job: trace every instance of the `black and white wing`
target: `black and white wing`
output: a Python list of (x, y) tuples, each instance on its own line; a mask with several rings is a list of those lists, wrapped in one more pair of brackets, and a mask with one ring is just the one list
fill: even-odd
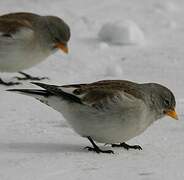
[(129, 88), (124, 82), (124, 86), (116, 84), (112, 84), (111, 80), (110, 82), (105, 85), (101, 83), (101, 80), (99, 83), (93, 84), (82, 84), (70, 85), (60, 86), (50, 85), (42, 83), (32, 83), (39, 86), (43, 88), (48, 92), (67, 101), (71, 103), (80, 103), (78, 104), (89, 106), (98, 109), (105, 108), (109, 108), (117, 106), (121, 106), (122, 108), (126, 103), (126, 107), (135, 105), (134, 103), (138, 101), (141, 101), (139, 92), (133, 90), (132, 86)]

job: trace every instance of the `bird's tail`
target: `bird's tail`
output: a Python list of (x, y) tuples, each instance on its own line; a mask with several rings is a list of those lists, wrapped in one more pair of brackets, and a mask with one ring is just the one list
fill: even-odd
[(53, 93), (46, 90), (30, 89), (8, 89), (10, 90), (6, 90), (9, 91), (14, 92), (20, 94), (26, 95), (32, 97), (33, 97), (41, 102), (41, 103), (46, 104), (46, 105), (51, 107), (57, 111), (62, 111), (60, 110), (65, 108), (65, 102), (68, 102), (66, 101), (60, 96), (59, 97), (53, 94)]
[(41, 83), (33, 82), (31, 83), (34, 84), (43, 88), (43, 90), (37, 89), (10, 89), (7, 91), (12, 91), (17, 93), (22, 94), (33, 97), (48, 105), (48, 100), (49, 98), (49, 103), (51, 99), (55, 98), (54, 102), (55, 101), (64, 101), (68, 103), (73, 103), (82, 104), (81, 99), (75, 95), (69, 92), (64, 92), (62, 86), (58, 86)]

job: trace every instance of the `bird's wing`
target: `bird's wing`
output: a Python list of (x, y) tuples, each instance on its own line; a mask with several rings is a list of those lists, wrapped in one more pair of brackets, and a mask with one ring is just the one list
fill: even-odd
[[(24, 38), (28, 37), (29, 38), (34, 32), (32, 28), (32, 24), (28, 21), (23, 19), (24, 20), (20, 20), (10, 19), (0, 17), (0, 39), (1, 41), (9, 39), (17, 39)], [(21, 37), (20, 35), (21, 33)]]
[(61, 86), (49, 85), (41, 83), (33, 83), (43, 88), (57, 96), (60, 96), (66, 100), (72, 102), (78, 103), (92, 107), (97, 108), (95, 109), (109, 108), (117, 106), (121, 106), (123, 107), (126, 103), (126, 107), (130, 106), (134, 106), (135, 101), (140, 100), (141, 95), (138, 91), (133, 88), (130, 84), (130, 82), (125, 81), (117, 82), (107, 81), (109, 82), (103, 81), (99, 81), (99, 82), (88, 84), (81, 84), (71, 85)]

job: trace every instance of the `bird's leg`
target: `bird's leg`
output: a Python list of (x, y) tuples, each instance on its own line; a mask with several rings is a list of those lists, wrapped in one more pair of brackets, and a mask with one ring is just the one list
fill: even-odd
[(0, 77), (0, 84), (7, 86), (9, 86), (18, 85), (22, 83), (16, 82), (7, 82), (3, 81)]
[(115, 153), (111, 150), (101, 150), (94, 142), (90, 136), (87, 137), (89, 141), (90, 141), (93, 146), (94, 147), (90, 147), (88, 146), (84, 148), (87, 149), (89, 151), (93, 151), (97, 153), (110, 153), (114, 154)]
[(24, 76), (25, 77), (15, 77), (19, 80), (37, 80), (40, 81), (38, 80), (50, 79), (47, 77), (35, 77), (23, 72), (19, 72), (20, 74)]
[(112, 144), (112, 147), (122, 147), (126, 149), (127, 150), (131, 149), (135, 149), (142, 150), (141, 146), (137, 145), (129, 145), (124, 142), (123, 143), (117, 144)]

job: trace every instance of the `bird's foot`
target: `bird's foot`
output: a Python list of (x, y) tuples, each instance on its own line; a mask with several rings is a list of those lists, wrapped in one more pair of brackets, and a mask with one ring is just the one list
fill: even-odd
[(92, 147), (91, 147), (88, 146), (83, 149), (87, 149), (88, 151), (92, 151), (98, 153), (99, 154), (100, 153), (104, 153), (113, 154), (115, 153), (111, 150), (101, 150), (98, 146), (97, 148), (95, 147), (96, 148)]
[(101, 150), (95, 143), (89, 135), (88, 137), (87, 137), (89, 141), (90, 141), (93, 146), (94, 147), (90, 147), (88, 146), (84, 148), (88, 150), (88, 151), (92, 151), (98, 153), (99, 154), (100, 153), (104, 153), (113, 154), (115, 153), (111, 150)]
[(22, 83), (16, 82), (7, 82), (3, 81), (0, 77), (0, 84), (7, 86), (9, 86), (18, 85)]
[(20, 74), (24, 76), (25, 77), (14, 77), (17, 79), (21, 81), (22, 80), (32, 80), (35, 81), (33, 80), (38, 81), (46, 79), (50, 79), (47, 77), (35, 77), (23, 72), (19, 72)]
[(124, 142), (123, 143), (117, 144), (112, 144), (112, 147), (122, 147), (126, 149), (127, 150), (131, 149), (135, 149), (142, 150), (142, 147), (138, 145), (129, 145)]

